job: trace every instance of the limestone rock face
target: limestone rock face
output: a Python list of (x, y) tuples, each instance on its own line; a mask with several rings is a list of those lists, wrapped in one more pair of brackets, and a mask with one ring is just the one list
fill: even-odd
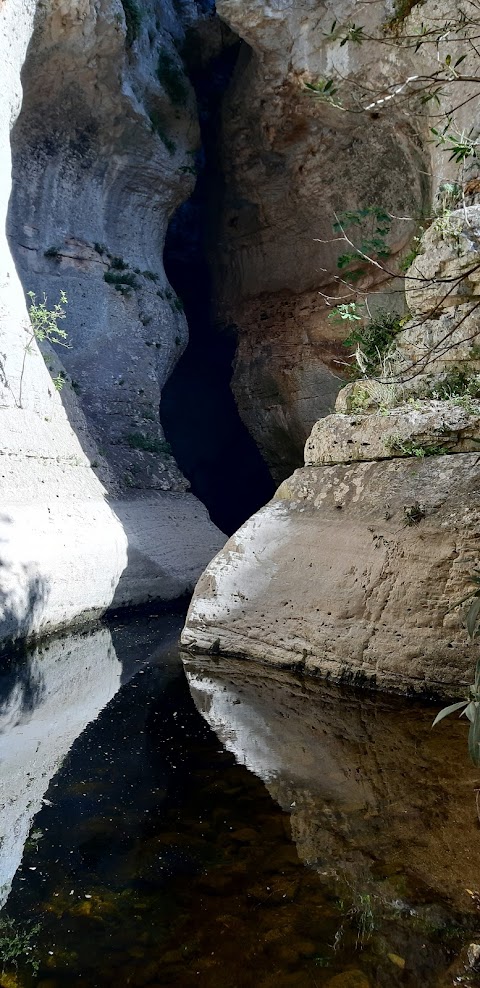
[(374, 411), (381, 407), (397, 406), (410, 397), (422, 398), (422, 407), (427, 407), (423, 399), (439, 396), (455, 398), (475, 397), (477, 393), (477, 376), (480, 371), (480, 331), (478, 313), (480, 298), (479, 266), (480, 258), (480, 206), (476, 204), (451, 211), (446, 220), (435, 220), (421, 238), (420, 251), (407, 272), (405, 284), (407, 304), (411, 317), (383, 356), (375, 379), (363, 378), (348, 384), (338, 393), (335, 405), (336, 411), (343, 414), (355, 411)]
[[(346, 113), (308, 94), (304, 84), (327, 78), (337, 70), (355, 87), (367, 80), (372, 90), (397, 74), (406, 78), (411, 70), (408, 62), (393, 65), (390, 49), (348, 43), (341, 48), (328, 37), (332, 23), (357, 22), (360, 16), (355, 2), (318, 5), (317, 0), (296, 4), (258, 0), (218, 0), (217, 11), (245, 42), (225, 107), (222, 140), (225, 187), (219, 242), (216, 252), (218, 309), (223, 320), (238, 327), (239, 343), (232, 382), (240, 413), (264, 454), (277, 481), (301, 464), (302, 448), (315, 420), (331, 411), (339, 387), (345, 352), (341, 345), (342, 330), (328, 319), (329, 309), (319, 292), (336, 295), (337, 258), (346, 248), (334, 240), (335, 214), (368, 206), (383, 206), (396, 216), (415, 216), (429, 195), (423, 177), (428, 150), (416, 124), (390, 103), (388, 112)], [(391, 3), (366, 5), (360, 17), (372, 34), (392, 15)], [(414, 226), (405, 220), (393, 223), (390, 240), (392, 256), (408, 242)]]
[(476, 400), (468, 403), (467, 407), (447, 401), (430, 401), (417, 402), (417, 406), (407, 405), (385, 410), (380, 414), (330, 415), (316, 423), (305, 447), (305, 466), (318, 466), (327, 464), (388, 459), (394, 456), (421, 456), (453, 452), (464, 452), (480, 450), (480, 402)]
[(9, 193), (10, 157), (9, 130), (19, 110), (21, 99), (20, 72), (31, 33), (36, 5), (34, 1), (25, 3), (4, 2), (0, 9), (0, 58), (4, 71), (0, 103), (1, 182), (0, 187), (0, 344), (1, 502), (0, 525), (1, 556), (0, 569), (0, 639), (23, 636), (72, 621), (81, 614), (95, 613), (108, 607), (126, 561), (127, 541), (121, 526), (106, 503), (104, 489), (91, 470), (89, 462), (73, 432), (46, 367), (31, 336), (24, 298), (4, 233)]
[(475, 550), (480, 521), (480, 495), (478, 491), (478, 453), (448, 455), (334, 466), (304, 467), (280, 487), (275, 499), (241, 528), (200, 577), (181, 640), (188, 649), (248, 657), (302, 669), (340, 681), (348, 680), (396, 691), (455, 693), (470, 678), (474, 657), (461, 622), (462, 610), (453, 606), (468, 594), (477, 557)]
[(193, 189), (192, 154), (199, 143), (195, 99), (176, 48), (183, 36), (183, 28), (171, 2), (142, 4), (141, 22), (132, 26), (119, 0), (76, 0), (72, 5), (53, 0), (38, 8), (34, 31), (22, 75), (23, 103), (12, 137), (14, 179), (9, 215), (9, 238), (24, 289), (55, 302), (61, 289), (67, 293), (69, 348), (60, 352), (69, 376), (65, 389), (73, 386), (99, 446), (113, 469), (121, 490), (186, 490), (188, 486), (168, 451), (158, 417), (162, 386), (185, 347), (188, 333), (180, 301), (167, 281), (161, 258), (169, 216)]
[[(409, 272), (422, 270), (431, 303), (428, 309), (412, 288), (413, 317), (383, 359), (389, 374), (348, 385), (337, 401), (338, 413), (317, 421), (305, 449), (306, 466), (281, 485), (273, 501), (246, 523), (212, 562), (198, 584), (182, 639), (187, 647), (290, 665), (340, 681), (345, 679), (399, 691), (453, 694), (471, 679), (475, 659), (464, 628), (465, 600), (475, 591), (480, 527), (479, 440), (478, 316), (474, 277), (468, 301), (458, 289), (446, 313), (437, 301), (446, 295), (442, 275), (448, 271), (447, 291), (461, 283), (468, 254), (471, 269), (479, 263), (475, 237), (477, 206), (463, 214), (458, 239), (439, 244), (436, 230), (427, 231), (422, 245), (425, 249)], [(365, 411), (351, 410), (361, 402)]]
[[(224, 540), (196, 499), (184, 493), (186, 485), (171, 457), (165, 454), (158, 416), (159, 389), (186, 338), (185, 322), (159, 266), (153, 274), (136, 275), (139, 294), (123, 295), (103, 279), (103, 272), (134, 275), (114, 259), (122, 242), (132, 243), (132, 254), (146, 270), (159, 255), (167, 214), (188, 190), (183, 172), (172, 188), (169, 172), (162, 188), (159, 169), (166, 155), (181, 156), (148, 130), (146, 104), (154, 115), (151, 74), (139, 68), (135, 79), (128, 74), (134, 57), (125, 46), (126, 24), (120, 0), (70, 3), (8, 0), (0, 4), (0, 61), (3, 73), (0, 100), (0, 490), (0, 641), (42, 633), (100, 613), (109, 607), (159, 597), (167, 600), (191, 589), (199, 572)], [(10, 203), (9, 230), (25, 289), (47, 294), (50, 307), (58, 300), (61, 288), (67, 292), (72, 317), (67, 326), (72, 348), (61, 352), (75, 374), (84, 409), (66, 383), (62, 401), (33, 336), (23, 293), (5, 234), (11, 171), (10, 134), (23, 100), (19, 75), (30, 43), (24, 74), (26, 88), (25, 111), (15, 132), (16, 187)], [(196, 125), (186, 112), (178, 131), (195, 139)], [(46, 353), (47, 363), (56, 371), (58, 358)], [(108, 244), (92, 244), (104, 230)], [(119, 380), (120, 363), (125, 380), (125, 400)], [(161, 5), (168, 24), (173, 11)], [(142, 155), (145, 159), (143, 178), (138, 175)], [(154, 97), (163, 101), (158, 81)], [(114, 497), (113, 511), (106, 496)]]

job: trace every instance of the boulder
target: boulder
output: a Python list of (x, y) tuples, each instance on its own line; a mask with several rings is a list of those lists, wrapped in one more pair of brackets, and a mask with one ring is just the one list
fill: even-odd
[(330, 680), (417, 694), (462, 695), (472, 679), (475, 655), (463, 626), (464, 607), (458, 605), (473, 591), (480, 523), (480, 494), (478, 482), (478, 453), (460, 453), (449, 456), (408, 457), (300, 469), (280, 487), (273, 501), (248, 521), (229, 541), (204, 572), (196, 588), (182, 636), (183, 646), (194, 651), (245, 657), (322, 676)]

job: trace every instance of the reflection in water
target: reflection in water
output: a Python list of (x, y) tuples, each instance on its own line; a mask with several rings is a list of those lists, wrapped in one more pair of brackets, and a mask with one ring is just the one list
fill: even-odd
[(52, 778), (60, 768), (73, 743), (109, 702), (123, 683), (128, 682), (140, 666), (160, 655), (164, 660), (173, 640), (176, 645), (180, 621), (178, 616), (165, 616), (151, 620), (145, 618), (140, 622), (131, 621), (128, 626), (112, 624), (111, 629), (99, 626), (89, 631), (51, 640), (32, 651), (25, 657), (4, 661), (0, 671), (0, 910), (8, 898), (13, 877), (19, 866), (33, 819), (40, 809)]
[(218, 664), (185, 658), (187, 677), (197, 707), (235, 758), (263, 779), (273, 797), (291, 813), (292, 834), (301, 858), (310, 865), (354, 877), (366, 869), (374, 876), (407, 871), (416, 885), (452, 902), (460, 910), (472, 908), (472, 899), (465, 890), (480, 880), (480, 842), (474, 795), (476, 772), (467, 759), (465, 724), (454, 721), (432, 730), (433, 709), (387, 697), (343, 693), (312, 680), (303, 680), (286, 672), (223, 660)]
[(72, 635), (37, 648), (26, 659), (3, 666), (0, 675), (0, 803), (2, 831), (0, 845), (0, 909), (8, 897), (13, 877), (21, 861), (24, 845), (30, 830), (32, 819), (39, 810), (50, 781), (76, 738), (109, 701), (119, 687), (122, 667), (113, 648), (110, 632), (104, 627), (86, 635)]
[[(465, 888), (477, 889), (480, 872), (478, 829), (472, 792), (474, 776), (466, 761), (464, 725), (453, 722), (431, 732), (432, 710), (383, 698), (358, 697), (277, 671), (236, 662), (187, 660), (190, 694), (177, 651), (178, 618), (117, 622), (105, 633), (103, 659), (99, 660), (94, 637), (69, 639), (70, 664), (56, 680), (41, 655), (17, 671), (17, 679), (5, 677), (2, 744), (12, 751), (22, 725), (44, 745), (26, 748), (22, 777), (28, 801), (42, 772), (53, 772), (54, 751), (61, 762), (43, 799), (46, 774), (27, 818), (41, 802), (3, 913), (14, 924), (39, 926), (35, 947), (38, 975), (20, 957), (19, 972), (9, 970), (8, 988), (331, 988), (448, 988), (454, 984), (479, 985), (471, 968), (467, 980), (459, 953), (476, 935), (478, 916)], [(67, 725), (80, 724), (93, 709), (89, 692), (117, 692), (65, 753)], [(12, 830), (25, 805), (18, 790), (12, 790)], [(92, 648), (82, 667), (81, 641)], [(0, 936), (0, 987), (4, 984)], [(91, 668), (90, 686), (79, 682)]]

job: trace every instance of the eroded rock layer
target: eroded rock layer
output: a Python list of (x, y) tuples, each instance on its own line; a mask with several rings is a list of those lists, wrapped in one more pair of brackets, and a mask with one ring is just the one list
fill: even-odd
[(400, 691), (449, 693), (471, 675), (472, 657), (459, 616), (451, 604), (462, 600), (476, 554), (480, 517), (477, 453), (419, 459), (413, 458), (348, 465), (302, 468), (281, 486), (274, 501), (244, 525), (212, 563), (199, 581), (182, 638), (184, 645), (195, 650), (244, 656), (319, 673), (336, 681), (346, 680)]
[[(0, 640), (29, 637), (100, 613), (110, 606), (177, 597), (191, 589), (200, 571), (223, 540), (201, 504), (184, 490), (187, 486), (164, 442), (158, 414), (160, 389), (186, 339), (186, 326), (179, 301), (166, 283), (160, 258), (168, 214), (188, 192), (193, 179), (184, 162), (196, 139), (197, 128), (191, 92), (179, 66), (172, 39), (181, 27), (170, 5), (150, 3), (137, 23), (118, 0), (78, 0), (74, 3), (7, 0), (0, 4), (2, 87), (0, 98), (0, 403), (0, 500)], [(69, 298), (68, 344), (62, 351), (68, 372), (48, 347), (42, 359), (26, 309), (24, 292), (32, 291), (52, 309), (64, 290)], [(22, 103), (21, 66), (26, 98), (14, 134), (14, 191), (10, 203), (9, 232), (23, 286), (19, 280), (5, 232), (11, 185), (10, 133)], [(61, 397), (51, 378), (59, 375), (65, 384)], [(169, 133), (173, 128), (178, 135), (178, 149)], [(172, 94), (182, 95), (179, 109)]]

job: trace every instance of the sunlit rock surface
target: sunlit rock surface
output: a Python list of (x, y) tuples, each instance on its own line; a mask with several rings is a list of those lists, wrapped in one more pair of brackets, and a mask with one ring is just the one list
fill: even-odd
[(316, 423), (305, 447), (305, 466), (318, 466), (329, 464), (388, 459), (392, 457), (459, 452), (471, 452), (480, 449), (480, 402), (474, 399), (465, 406), (448, 401), (426, 400), (418, 403), (418, 407), (408, 403), (391, 409), (383, 409), (381, 414), (371, 415), (360, 412), (348, 415), (339, 414), (327, 416)]
[(0, 486), (0, 639), (24, 635), (74, 620), (79, 614), (99, 611), (109, 605), (126, 561), (126, 536), (105, 500), (105, 491), (89, 467), (89, 461), (71, 427), (31, 333), (24, 298), (4, 233), (10, 185), (10, 157), (9, 130), (19, 110), (21, 99), (20, 72), (33, 26), (35, 2), (9, 2), (0, 5), (0, 60), (4, 70), (0, 102), (0, 143), (1, 153), (0, 212), (0, 434), (1, 465)]
[(471, 680), (475, 656), (463, 627), (461, 602), (469, 592), (480, 523), (477, 453), (413, 458), (356, 464), (302, 468), (280, 487), (275, 499), (241, 528), (209, 566), (198, 583), (181, 640), (186, 647), (301, 668), (340, 681), (344, 679), (397, 691), (455, 693)]
[[(103, 611), (110, 606), (188, 593), (200, 571), (224, 540), (196, 499), (185, 493), (186, 484), (166, 446), (157, 415), (162, 384), (186, 342), (185, 318), (162, 273), (161, 252), (168, 215), (191, 189), (192, 175), (180, 167), (198, 138), (192, 93), (183, 75), (177, 80), (186, 101), (179, 117), (155, 73), (161, 31), (180, 31), (172, 9), (162, 4), (157, 28), (153, 2), (143, 18), (140, 38), (129, 46), (121, 1), (65, 4), (52, 0), (45, 4), (7, 0), (0, 5), (0, 58), (3, 73), (0, 100), (0, 446), (2, 465), (0, 476), (0, 640), (46, 631)], [(17, 269), (25, 291), (33, 290), (53, 308), (63, 289), (69, 299), (69, 349), (61, 349), (69, 372), (61, 397), (50, 377), (59, 371), (58, 358), (45, 350), (45, 365), (32, 334)], [(5, 235), (12, 171), (9, 134), (23, 103), (20, 76), (23, 64), (24, 105), (14, 133), (14, 191), (10, 203), (9, 230), (17, 271)], [(160, 116), (178, 131), (179, 149), (169, 150), (158, 131)], [(135, 279), (124, 295), (102, 277), (107, 272)], [(155, 54), (149, 50), (148, 26), (156, 32)], [(115, 500), (113, 512), (107, 503), (107, 494)]]

